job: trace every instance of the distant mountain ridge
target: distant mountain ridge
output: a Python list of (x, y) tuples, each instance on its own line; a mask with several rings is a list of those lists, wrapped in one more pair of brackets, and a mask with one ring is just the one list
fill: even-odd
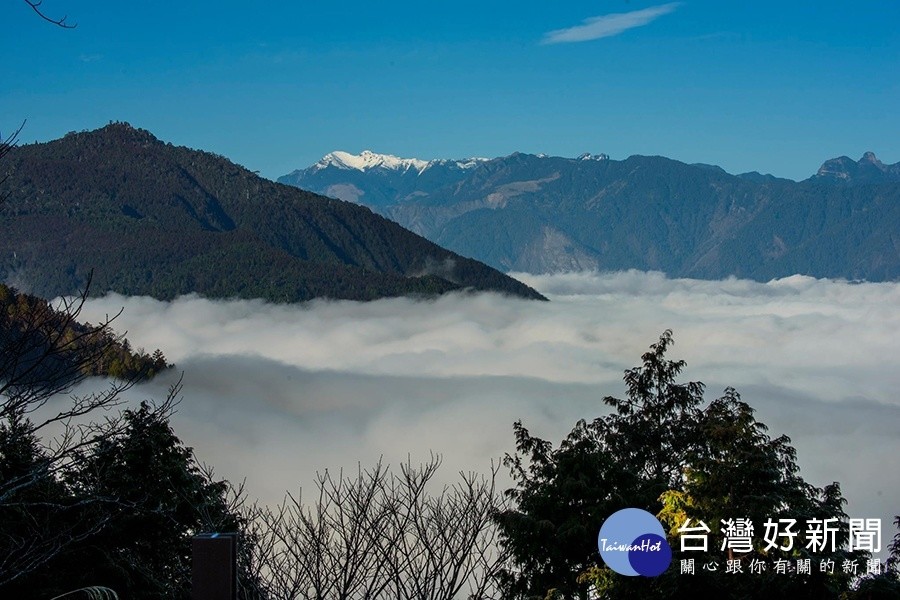
[(15, 148), (0, 164), (0, 172), (9, 174), (0, 188), (0, 197), (8, 196), (0, 214), (0, 278), (44, 296), (67, 294), (78, 288), (93, 269), (93, 293), (115, 292), (167, 299), (194, 292), (208, 297), (238, 297), (290, 302), (322, 297), (361, 300), (410, 294), (429, 295), (464, 289), (495, 291), (528, 298), (543, 298), (531, 288), (476, 261), (445, 250), (365, 208), (268, 181), (218, 155), (164, 143), (145, 130), (118, 122), (98, 130), (70, 134), (59, 140)]
[(420, 174), (425, 170), (437, 165), (447, 166), (452, 165), (462, 170), (474, 167), (480, 162), (488, 160), (483, 158), (472, 158), (461, 160), (454, 160), (440, 159), (427, 161), (413, 158), (409, 159), (400, 158), (392, 155), (378, 154), (365, 149), (361, 154), (355, 155), (342, 151), (335, 151), (326, 155), (310, 168), (314, 170), (332, 167), (344, 169), (368, 170), (374, 168), (402, 171), (413, 169)]
[(849, 279), (890, 280), (900, 278), (900, 164), (885, 165), (869, 152), (856, 162), (844, 157), (825, 162), (817, 174), (801, 183), (755, 172), (733, 175), (714, 165), (691, 165), (659, 156), (634, 156), (619, 161), (602, 154), (568, 158), (516, 153), (509, 156), (479, 161), (468, 168), (391, 169), (374, 164), (365, 168), (339, 168), (321, 163), (283, 177), (278, 181), (365, 205), (445, 247), (477, 258), (501, 270), (541, 273), (588, 269), (611, 270), (628, 269), (659, 270), (676, 277), (718, 278), (732, 276), (764, 280), (796, 274)]
[(866, 152), (858, 161), (854, 161), (848, 157), (844, 156), (826, 161), (820, 168), (813, 179), (857, 185), (862, 184), (896, 182), (900, 182), (900, 162), (891, 165), (882, 163), (873, 152)]
[[(489, 159), (473, 158), (458, 160), (440, 159), (436, 160), (404, 159), (392, 155), (378, 154), (367, 150), (358, 155), (340, 151), (331, 152), (309, 168), (295, 171), (278, 179), (278, 182), (306, 189), (316, 188), (323, 195), (373, 207), (379, 207), (420, 194), (425, 190), (459, 181), (471, 170)], [(360, 199), (366, 193), (365, 200)]]

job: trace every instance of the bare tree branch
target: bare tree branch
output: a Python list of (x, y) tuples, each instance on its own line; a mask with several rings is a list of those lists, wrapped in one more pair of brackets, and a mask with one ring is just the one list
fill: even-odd
[[(19, 135), (25, 124), (24, 120), (21, 125), (11, 134), (4, 139), (1, 135), (0, 138), (0, 161), (16, 146)], [(5, 194), (0, 194), (0, 207), (9, 196), (9, 192)], [(8, 172), (0, 178), (0, 185), (6, 182), (9, 176)]]
[(13, 149), (16, 145), (18, 137), (25, 124), (24, 120), (21, 125), (11, 134), (4, 139), (0, 135), (0, 160)]
[(30, 6), (36, 14), (40, 16), (44, 20), (59, 27), (69, 29), (74, 29), (78, 24), (69, 24), (66, 22), (67, 16), (57, 19), (48, 16), (42, 11), (41, 6), (43, 4), (43, 0), (39, 0), (35, 1), (31, 0), (24, 0)]
[(402, 464), (399, 473), (393, 473), (379, 461), (371, 470), (359, 470), (356, 476), (320, 474), (316, 482), (317, 493), (312, 504), (303, 503), (299, 496), (288, 494), (281, 505), (272, 509), (254, 507), (249, 519), (260, 533), (255, 550), (255, 558), (272, 597), (288, 599), (316, 599), (367, 600), (389, 597), (401, 600), (450, 600), (463, 597), (484, 599), (500, 597), (495, 576), (508, 559), (498, 545), (493, 516), (503, 503), (494, 486), (499, 463), (487, 477), (461, 473), (461, 480), (434, 493), (428, 490), (441, 461), (435, 455), (423, 465)]
[[(97, 326), (79, 324), (77, 320), (88, 297), (88, 288), (74, 298), (64, 299), (55, 307), (48, 303), (35, 305), (34, 300), (14, 295), (5, 297), (13, 303), (0, 310), (0, 437), (9, 449), (23, 453), (24, 459), (12, 464), (9, 456), (0, 455), (9, 469), (0, 469), (0, 520), (16, 526), (5, 530), (0, 542), (0, 585), (10, 582), (53, 559), (66, 549), (102, 530), (116, 510), (128, 510), (120, 499), (100, 496), (79, 497), (66, 492), (65, 479), (89, 454), (95, 457), (103, 453), (104, 442), (122, 434), (128, 426), (120, 411), (113, 412), (123, 401), (121, 394), (137, 383), (137, 376), (124, 380), (110, 380), (105, 389), (64, 399), (65, 395), (88, 377), (102, 372), (106, 353), (123, 338), (112, 333), (110, 325), (120, 313), (105, 319)], [(180, 378), (170, 389), (165, 401), (152, 405), (153, 413), (168, 419), (177, 403), (181, 387)], [(89, 510), (99, 505), (108, 505), (115, 510)], [(61, 404), (58, 409), (48, 411), (51, 402)]]

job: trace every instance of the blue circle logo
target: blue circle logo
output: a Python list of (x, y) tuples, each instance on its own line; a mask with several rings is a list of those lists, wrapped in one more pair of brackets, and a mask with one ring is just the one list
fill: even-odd
[(598, 535), (598, 546), (600, 554), (607, 566), (617, 573), (628, 576), (638, 576), (655, 577), (663, 573), (669, 567), (672, 557), (672, 551), (665, 537), (664, 529), (655, 516), (648, 512), (637, 508), (626, 508), (613, 513), (603, 524)]

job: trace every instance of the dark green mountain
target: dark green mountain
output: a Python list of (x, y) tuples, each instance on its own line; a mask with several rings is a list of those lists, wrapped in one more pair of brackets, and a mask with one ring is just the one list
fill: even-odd
[(411, 294), (432, 295), (459, 289), (490, 290), (530, 298), (542, 298), (536, 291), (478, 262), (447, 251), (365, 208), (268, 181), (218, 155), (163, 143), (144, 130), (119, 122), (95, 131), (69, 134), (58, 141), (17, 147), (0, 164), (0, 171), (10, 174), (0, 188), (0, 197), (9, 194), (0, 214), (0, 278), (44, 296), (72, 293), (93, 269), (93, 293), (116, 292), (167, 299), (192, 292), (211, 297), (258, 297), (276, 301), (301, 301), (319, 297), (360, 300)]
[[(575, 159), (520, 154), (472, 163), (465, 169), (425, 181), (433, 163), (424, 163), (417, 173), (378, 165), (352, 168), (360, 162), (347, 154), (341, 164), (324, 160), (304, 171), (296, 171), (280, 180), (316, 191), (343, 191), (345, 182), (352, 181), (355, 200), (370, 206), (368, 180), (378, 187), (374, 209), (447, 248), (474, 257), (503, 270), (541, 273), (586, 269), (612, 270), (633, 269), (662, 271), (673, 277), (721, 278), (731, 276), (765, 280), (797, 274), (845, 279), (894, 280), (900, 277), (900, 164), (885, 165), (869, 152), (858, 162), (845, 157), (829, 161), (809, 180), (797, 182), (754, 172), (735, 176), (718, 167), (701, 164), (690, 165), (663, 157), (633, 156), (621, 161), (587, 155)], [(386, 200), (387, 180), (398, 190), (392, 201)]]

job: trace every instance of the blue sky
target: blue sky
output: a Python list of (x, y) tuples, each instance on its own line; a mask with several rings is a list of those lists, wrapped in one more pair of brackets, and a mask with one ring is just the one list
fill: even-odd
[(900, 160), (900, 2), (879, 1), (801, 3), (694, 1), (675, 3), (616, 0), (562, 3), (459, 0), (453, 3), (363, 2), (246, 3), (233, 1), (168, 3), (44, 1), (44, 11), (78, 24), (66, 31), (39, 20), (24, 2), (4, 2), (0, 43), (4, 72), (0, 102), (0, 131), (6, 133), (27, 118), (21, 141), (49, 140), (74, 130), (93, 129), (113, 120), (126, 120), (166, 141), (216, 152), (272, 178), (310, 164), (331, 150), (374, 151), (418, 158), (497, 156), (517, 151), (567, 156), (604, 152), (619, 160), (633, 154), (659, 154), (687, 162), (717, 163), (730, 172), (758, 170), (796, 179), (810, 176), (825, 159), (844, 154), (856, 159), (871, 149), (886, 163)]

